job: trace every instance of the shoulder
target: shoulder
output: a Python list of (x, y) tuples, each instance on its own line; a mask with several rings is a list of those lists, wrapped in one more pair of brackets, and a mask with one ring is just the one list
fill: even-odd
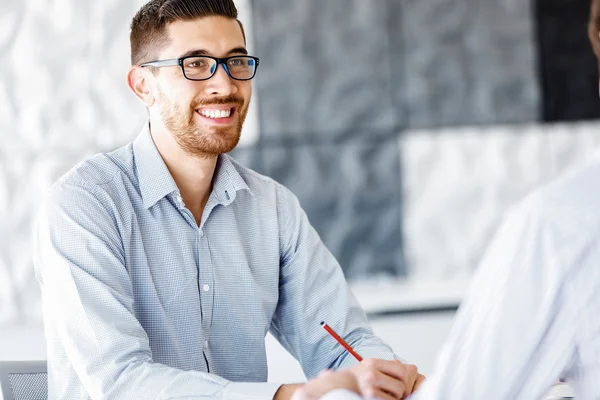
[(99, 186), (107, 184), (116, 178), (123, 175), (131, 175), (133, 172), (133, 158), (131, 144), (110, 152), (97, 154), (89, 158), (82, 161), (61, 177), (52, 187), (70, 185)]
[(61, 177), (51, 186), (45, 199), (44, 206), (48, 207), (57, 206), (61, 208), (65, 206), (80, 208), (84, 208), (91, 202), (101, 203), (108, 209), (108, 203), (113, 203), (117, 201), (125, 180), (130, 181), (135, 179), (131, 145), (127, 145), (112, 152), (97, 154), (82, 161)]
[(296, 196), (286, 187), (272, 178), (259, 173), (249, 168), (242, 165), (229, 155), (225, 155), (250, 189), (252, 193), (259, 197), (267, 196), (269, 197), (273, 196), (282, 200), (294, 202), (298, 202)]
[(553, 181), (533, 192), (513, 208), (511, 212), (528, 216), (548, 226), (560, 229), (565, 233), (582, 234), (596, 233), (600, 224), (600, 152), (597, 155), (586, 162), (577, 166)]

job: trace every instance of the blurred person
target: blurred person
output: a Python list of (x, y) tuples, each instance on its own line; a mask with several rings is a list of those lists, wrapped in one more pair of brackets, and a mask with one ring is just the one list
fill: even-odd
[[(438, 359), (434, 373), (410, 399), (419, 400), (463, 399), (495, 399), (528, 400), (542, 398), (559, 379), (569, 382), (579, 399), (600, 399), (600, 152), (588, 162), (535, 192), (508, 211), (503, 222), (476, 272), (469, 290), (458, 311), (454, 325)], [(294, 400), (324, 399), (329, 400), (349, 400), (360, 399), (359, 383), (353, 375), (343, 371), (321, 374), (296, 392)], [(589, 36), (600, 66), (600, 0), (592, 0)]]
[[(347, 285), (341, 269), (310, 224), (296, 197), (287, 188), (237, 163), (226, 154), (237, 146), (252, 94), (252, 82), (260, 60), (247, 54), (243, 28), (232, 0), (152, 0), (133, 17), (130, 36), (132, 65), (127, 77), (129, 88), (148, 109), (149, 121), (132, 144), (109, 153), (97, 155), (76, 166), (52, 187), (36, 223), (35, 268), (42, 291), (48, 354), (49, 398), (54, 399), (287, 399), (298, 386), (267, 383), (265, 336), (269, 330), (299, 361), (309, 378), (324, 369), (347, 368), (363, 386), (365, 395), (407, 397), (422, 379), (415, 367), (392, 361), (394, 354), (368, 327), (366, 317)], [(319, 328), (319, 321), (326, 319), (368, 360), (359, 364)]]

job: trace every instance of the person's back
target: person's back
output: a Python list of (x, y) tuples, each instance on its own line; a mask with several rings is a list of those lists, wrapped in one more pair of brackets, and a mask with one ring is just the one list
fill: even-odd
[(536, 399), (542, 397), (560, 377), (572, 383), (581, 399), (600, 399), (600, 268), (600, 153), (593, 161), (536, 192), (508, 212), (507, 216), (476, 274), (470, 289), (458, 312), (455, 324), (441, 354), (432, 377), (413, 398), (418, 399), (470, 398), (484, 399)]

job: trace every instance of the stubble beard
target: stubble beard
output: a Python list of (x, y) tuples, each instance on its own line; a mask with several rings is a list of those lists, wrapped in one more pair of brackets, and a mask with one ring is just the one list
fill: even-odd
[[(200, 158), (211, 158), (232, 151), (240, 141), (242, 127), (247, 115), (249, 104), (244, 107), (244, 100), (231, 96), (217, 100), (194, 102), (186, 112), (177, 104), (172, 103), (160, 92), (159, 99), (161, 106), (160, 114), (165, 126), (170, 132), (173, 138), (183, 151), (192, 156)], [(236, 104), (237, 123), (233, 126), (223, 127), (214, 126), (203, 130), (197, 126), (195, 121), (197, 109), (203, 106), (218, 105), (221, 104)]]

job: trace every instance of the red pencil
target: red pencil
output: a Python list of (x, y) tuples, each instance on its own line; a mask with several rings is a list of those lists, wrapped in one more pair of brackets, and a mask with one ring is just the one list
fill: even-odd
[(323, 321), (322, 320), (321, 325), (337, 342), (341, 345), (353, 356), (360, 362), (364, 359), (357, 353), (334, 331)]

